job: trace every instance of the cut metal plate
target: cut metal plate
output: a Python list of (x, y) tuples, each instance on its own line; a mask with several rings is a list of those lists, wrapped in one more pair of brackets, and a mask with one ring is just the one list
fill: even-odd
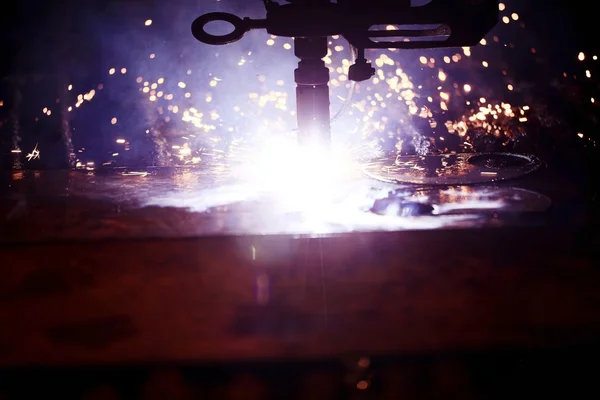
[[(415, 186), (393, 187), (362, 177), (308, 190), (306, 186), (267, 190), (245, 183), (214, 184), (214, 175), (200, 169), (151, 169), (140, 171), (115, 170), (86, 173), (71, 171), (25, 171), (5, 176), (2, 187), (8, 189), (0, 197), (0, 242), (55, 240), (158, 237), (163, 238), (224, 235), (272, 235), (281, 234), (304, 235), (338, 234), (354, 232), (454, 228), (474, 228), (488, 224), (492, 213), (497, 212), (502, 218), (494, 218), (494, 226), (505, 224), (502, 215), (546, 210), (551, 202), (544, 195), (516, 188), (502, 188), (485, 185), (472, 186), (454, 185), (431, 187)], [(505, 223), (512, 226), (521, 222), (512, 218)], [(396, 203), (402, 207), (398, 212), (393, 212)]]
[(381, 181), (393, 183), (404, 183), (434, 185), (464, 185), (489, 182), (494, 182), (517, 178), (537, 170), (541, 164), (540, 160), (533, 156), (508, 153), (462, 153), (460, 154), (416, 156), (400, 156), (393, 158), (382, 159), (365, 165), (362, 170), (367, 176)]

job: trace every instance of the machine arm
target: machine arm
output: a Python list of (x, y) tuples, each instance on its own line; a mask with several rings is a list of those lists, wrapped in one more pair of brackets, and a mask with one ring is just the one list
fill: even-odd
[[(294, 38), (295, 54), (299, 59), (299, 65), (295, 72), (297, 111), (299, 133), (298, 138), (301, 143), (314, 142), (328, 143), (330, 139), (329, 83), (329, 71), (322, 60), (327, 54), (327, 36), (341, 35), (356, 49), (359, 56), (349, 72), (349, 80), (362, 81), (372, 78), (374, 70), (364, 57), (364, 49), (413, 49), (470, 46), (476, 45), (498, 21), (499, 9), (497, 0), (435, 0), (423, 6), (411, 7), (409, 0), (320, 0), (287, 0), (288, 4), (280, 4), (272, 0), (265, 0), (266, 19), (241, 18), (227, 13), (208, 13), (197, 18), (192, 25), (192, 33), (197, 40), (210, 45), (222, 45), (238, 41), (250, 30), (263, 29), (272, 35)], [(210, 35), (204, 28), (212, 21), (226, 21), (234, 27), (230, 33), (220, 36)]]

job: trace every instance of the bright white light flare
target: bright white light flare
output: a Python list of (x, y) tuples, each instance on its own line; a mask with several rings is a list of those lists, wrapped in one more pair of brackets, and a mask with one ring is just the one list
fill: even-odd
[(240, 178), (255, 191), (265, 194), (290, 211), (312, 212), (325, 208), (324, 204), (329, 203), (342, 194), (345, 183), (360, 176), (360, 169), (358, 164), (353, 160), (349, 151), (340, 148), (330, 149), (314, 145), (300, 146), (293, 140), (286, 138), (275, 138), (266, 142), (259, 152), (255, 153), (250, 159), (248, 163), (240, 168)]

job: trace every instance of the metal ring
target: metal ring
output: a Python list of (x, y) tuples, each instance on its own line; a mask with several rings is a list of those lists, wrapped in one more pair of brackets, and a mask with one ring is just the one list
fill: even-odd
[[(215, 12), (205, 14), (199, 17), (192, 23), (191, 29), (193, 36), (199, 41), (211, 45), (222, 45), (231, 43), (240, 40), (248, 30), (248, 26), (244, 20), (237, 16), (232, 14), (219, 12)], [(209, 23), (214, 21), (222, 21), (227, 22), (234, 26), (234, 30), (229, 34), (218, 36), (207, 33), (204, 28)]]

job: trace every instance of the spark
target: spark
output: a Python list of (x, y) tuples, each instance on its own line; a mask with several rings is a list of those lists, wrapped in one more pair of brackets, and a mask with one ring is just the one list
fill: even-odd
[(40, 152), (38, 148), (38, 144), (37, 142), (34, 148), (31, 153), (27, 154), (26, 159), (27, 157), (27, 161), (31, 161), (36, 159), (40, 159)]

